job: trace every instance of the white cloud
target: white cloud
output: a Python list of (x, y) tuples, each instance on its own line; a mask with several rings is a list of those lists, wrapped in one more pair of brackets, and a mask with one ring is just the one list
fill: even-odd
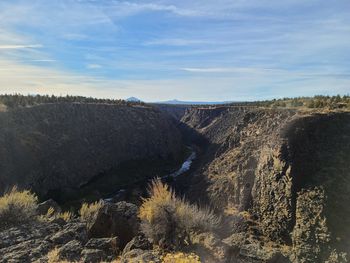
[(20, 49), (35, 48), (41, 48), (44, 46), (37, 44), (33, 45), (0, 45), (0, 49)]
[(56, 60), (52, 59), (34, 59), (29, 61), (36, 62), (56, 62)]
[(155, 3), (138, 3), (127, 1), (122, 2), (113, 2), (113, 4), (108, 6), (105, 10), (111, 17), (123, 17), (135, 15), (139, 13), (146, 12), (160, 12), (160, 11), (172, 13), (176, 15), (183, 16), (197, 16), (201, 15), (200, 12), (194, 9), (180, 8), (172, 4), (167, 5), (163, 4)]
[(170, 38), (168, 39), (156, 39), (145, 42), (144, 45), (148, 46), (159, 45), (178, 46), (187, 46), (203, 44), (213, 44), (214, 42), (215, 41), (196, 39), (190, 39), (174, 38)]
[(182, 70), (190, 72), (201, 73), (248, 73), (252, 74), (270, 73), (274, 72), (275, 73), (281, 72), (282, 71), (277, 69), (261, 68), (253, 68), (235, 67), (217, 67), (213, 68), (182, 68)]

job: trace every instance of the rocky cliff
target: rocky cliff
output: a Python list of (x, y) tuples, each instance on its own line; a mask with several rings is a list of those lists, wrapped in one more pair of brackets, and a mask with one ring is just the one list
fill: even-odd
[[(181, 135), (168, 116), (153, 107), (145, 106), (129, 106), (101, 104), (57, 103), (15, 109), (0, 113), (0, 192), (15, 184), (24, 188), (32, 189), (41, 196), (53, 196), (56, 200), (65, 197), (81, 188), (102, 176), (112, 177), (113, 188), (117, 189), (119, 183), (129, 183), (144, 177), (164, 173), (169, 169), (165, 164), (173, 164), (180, 162), (182, 147)], [(141, 168), (144, 162), (150, 169)]]
[[(280, 110), (239, 107), (216, 107), (214, 108), (196, 108), (188, 110), (182, 119), (182, 123), (198, 132), (197, 136), (208, 142), (202, 157), (202, 162), (194, 173), (190, 193), (208, 201), (229, 218), (233, 211), (247, 216), (254, 226), (248, 230), (253, 238), (261, 241), (260, 245), (264, 246), (270, 242), (281, 246), (293, 262), (322, 262), (343, 257), (342, 251), (349, 253), (350, 241), (350, 169), (350, 113), (303, 113), (292, 110)], [(224, 233), (236, 235), (235, 231), (228, 222)]]

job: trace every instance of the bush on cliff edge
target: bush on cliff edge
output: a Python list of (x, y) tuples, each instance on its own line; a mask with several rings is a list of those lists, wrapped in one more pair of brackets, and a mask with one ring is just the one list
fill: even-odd
[(37, 203), (38, 199), (37, 199), (36, 195), (27, 190), (19, 191), (17, 187), (13, 187), (10, 191), (4, 194), (0, 199), (0, 229), (3, 229), (33, 220), (36, 214)]
[(143, 203), (140, 208), (139, 215), (142, 222), (141, 226), (142, 230), (148, 237), (152, 239), (154, 243), (166, 248), (171, 249), (180, 248), (190, 243), (192, 233), (193, 234), (211, 231), (219, 225), (219, 218), (214, 215), (209, 209), (202, 209), (195, 205), (189, 204), (183, 199), (177, 198), (173, 190), (167, 185), (162, 183), (160, 179), (153, 180), (149, 189), (149, 193), (150, 197), (143, 199)]

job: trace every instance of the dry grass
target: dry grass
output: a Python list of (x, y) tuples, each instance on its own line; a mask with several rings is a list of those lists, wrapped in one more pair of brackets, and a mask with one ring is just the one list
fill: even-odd
[(10, 191), (4, 194), (0, 199), (0, 228), (5, 228), (13, 226), (19, 224), (28, 222), (34, 219), (36, 212), (38, 198), (28, 190), (18, 191), (17, 187), (13, 187)]
[(162, 260), (163, 263), (199, 263), (201, 262), (199, 256), (196, 256), (198, 255), (191, 253), (192, 254), (187, 254), (180, 252), (176, 252), (178, 253), (169, 253), (164, 256)]
[(48, 263), (59, 263), (61, 262), (68, 263), (68, 261), (64, 261), (60, 260), (59, 254), (59, 250), (60, 249), (56, 248), (50, 251), (49, 252), (47, 256), (48, 260)]
[(56, 218), (60, 218), (67, 222), (72, 220), (74, 218), (74, 214), (72, 212), (66, 211), (67, 212), (59, 213), (57, 214)]
[(52, 207), (50, 207), (45, 215), (40, 216), (39, 219), (42, 221), (49, 221), (54, 220), (59, 218), (62, 219), (67, 222), (71, 221), (74, 217), (74, 213), (73, 213), (69, 211), (58, 213), (56, 213), (55, 209)]
[(79, 211), (80, 217), (82, 221), (87, 222), (88, 225), (94, 218), (101, 207), (103, 206), (104, 202), (101, 200), (90, 204), (86, 203), (83, 203)]
[(150, 197), (143, 199), (143, 202), (140, 208), (139, 217), (142, 221), (142, 230), (148, 237), (152, 239), (154, 243), (167, 248), (180, 248), (190, 243), (191, 238), (190, 238), (193, 233), (197, 233), (210, 231), (217, 227), (220, 221), (218, 217), (213, 214), (209, 209), (202, 209), (195, 205), (189, 204), (183, 199), (177, 198), (173, 190), (166, 184), (162, 183), (160, 179), (154, 179), (149, 189)]
[(139, 216), (142, 220), (147, 220), (145, 221), (153, 222), (158, 214), (160, 209), (161, 211), (165, 205), (174, 205), (176, 201), (176, 196), (172, 189), (170, 189), (168, 185), (164, 184), (158, 179), (157, 179), (152, 182), (149, 192), (150, 197), (143, 199), (143, 203), (141, 206)]
[[(57, 248), (56, 248), (52, 250), (47, 254), (48, 263), (79, 263), (83, 261), (72, 261), (64, 260), (60, 259), (59, 253), (59, 249)], [(108, 263), (120, 263), (120, 261), (116, 260), (114, 260), (110, 262)], [(105, 262), (101, 262), (99, 263), (103, 263)]]

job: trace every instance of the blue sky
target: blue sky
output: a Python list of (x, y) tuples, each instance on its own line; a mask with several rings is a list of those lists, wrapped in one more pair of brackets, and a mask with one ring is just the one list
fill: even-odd
[(49, 94), (64, 95), (69, 94), (99, 97), (124, 98), (135, 96), (147, 101), (156, 101), (172, 99), (207, 101), (268, 99), (276, 97), (324, 94), (350, 94), (350, 0), (216, 0), (168, 1), (164, 0), (138, 1), (94, 0), (0, 0), (0, 93)]

